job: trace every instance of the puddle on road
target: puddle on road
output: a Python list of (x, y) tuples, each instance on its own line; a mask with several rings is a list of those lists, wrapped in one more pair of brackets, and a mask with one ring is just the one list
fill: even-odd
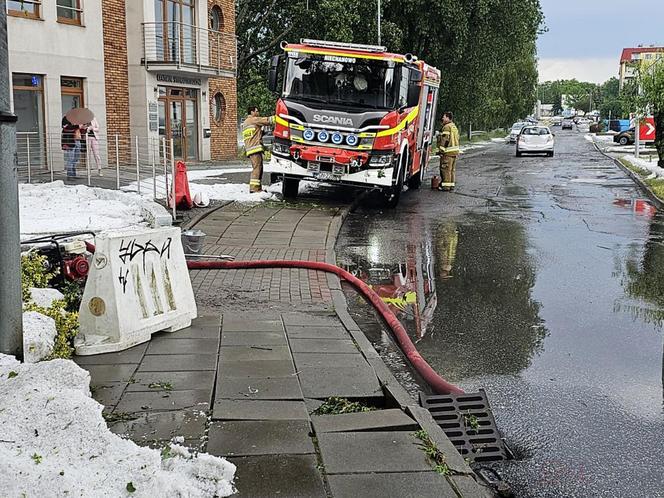
[(648, 238), (644, 246), (633, 244), (624, 260), (616, 259), (615, 264), (615, 275), (620, 279), (626, 295), (624, 299), (618, 300), (614, 303), (614, 311), (618, 313), (628, 313), (635, 319), (660, 327), (664, 327), (664, 216), (656, 214), (656, 209), (647, 201), (640, 199), (624, 203), (622, 199), (616, 199), (617, 205), (630, 209), (638, 216), (645, 216), (654, 219), (650, 226)]
[(432, 227), (430, 232), (419, 233), (401, 245), (383, 244), (376, 239), (373, 244), (347, 247), (342, 262), (346, 268), (371, 286), (405, 326), (423, 356), (451, 381), (458, 381), (469, 376), (518, 373), (529, 365), (532, 358), (541, 348), (547, 330), (538, 315), (541, 306), (530, 297), (535, 280), (535, 267), (529, 256), (523, 227), (517, 222), (494, 217), (489, 220), (484, 217), (459, 223), (448, 219)]
[[(344, 246), (339, 252), (342, 265), (373, 287), (405, 326), (423, 357), (444, 377), (471, 390), (486, 386), (501, 430), (520, 459), (496, 466), (518, 491), (532, 490), (534, 496), (547, 496), (546, 489), (555, 488), (560, 495), (572, 495), (587, 486), (601, 486), (602, 463), (589, 463), (559, 438), (563, 431), (575, 445), (588, 445), (591, 455), (607, 454), (610, 445), (632, 452), (635, 446), (644, 445), (650, 452), (661, 436), (638, 438), (629, 427), (657, 424), (662, 420), (653, 409), (660, 386), (632, 362), (640, 347), (631, 351), (615, 338), (621, 328), (636, 342), (652, 343), (649, 326), (662, 327), (664, 319), (664, 220), (646, 200), (617, 197), (608, 203), (608, 220), (622, 210), (633, 213), (635, 219), (622, 224), (647, 223), (650, 231), (645, 245), (634, 238), (627, 249), (622, 236), (593, 236), (587, 241), (611, 244), (605, 256), (610, 270), (613, 256), (615, 271), (596, 283), (600, 287), (612, 282), (624, 290), (624, 296), (603, 312), (606, 316), (584, 316), (582, 303), (577, 310), (569, 306), (569, 296), (555, 296), (567, 292), (551, 287), (551, 274), (542, 277), (541, 263), (535, 260), (528, 223), (486, 213), (420, 223), (403, 224), (350, 216), (344, 228)], [(413, 397), (423, 386), (404, 361), (391, 338), (362, 299), (349, 299), (351, 312), (399, 380)], [(604, 370), (608, 382), (615, 381), (614, 370), (624, 372), (626, 380), (611, 385), (623, 392), (605, 391), (597, 382)], [(575, 248), (551, 244), (548, 249), (572, 257)], [(610, 331), (611, 321), (625, 321), (621, 316), (647, 325), (621, 325)], [(547, 271), (565, 274), (558, 253)], [(583, 301), (576, 286), (584, 282), (571, 282), (570, 295)], [(537, 292), (538, 279), (548, 280), (546, 293)], [(606, 297), (599, 288), (596, 296), (588, 299), (600, 302)], [(612, 360), (618, 350), (627, 356), (623, 361)], [(587, 384), (569, 384), (590, 375)], [(649, 475), (659, 470), (655, 461), (647, 471)], [(551, 307), (559, 317), (552, 319)]]

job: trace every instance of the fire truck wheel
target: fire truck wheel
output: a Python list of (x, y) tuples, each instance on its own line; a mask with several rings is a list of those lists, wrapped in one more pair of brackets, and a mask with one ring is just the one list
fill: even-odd
[(284, 178), (282, 185), (282, 194), (285, 199), (295, 199), (298, 194), (299, 184), (300, 180), (296, 179), (288, 178)]
[(385, 202), (385, 206), (390, 209), (394, 208), (398, 205), (401, 193), (403, 189), (404, 183), (404, 173), (400, 172), (399, 175), (399, 180), (395, 186), (384, 190)]
[(409, 189), (414, 189), (412, 190), (418, 189), (421, 185), (421, 170), (414, 174), (408, 181), (408, 185)]

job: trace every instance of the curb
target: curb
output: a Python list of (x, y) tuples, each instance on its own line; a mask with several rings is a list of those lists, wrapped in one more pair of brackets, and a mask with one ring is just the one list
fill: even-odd
[(597, 150), (599, 152), (606, 157), (611, 160), (624, 172), (628, 175), (655, 205), (660, 210), (664, 209), (664, 200), (660, 199), (648, 185), (643, 181), (642, 177), (625, 166), (619, 159), (608, 154), (600, 149), (594, 141), (593, 144)]
[(147, 220), (152, 228), (156, 228), (170, 226), (174, 223), (171, 215), (161, 204), (153, 203), (155, 206), (145, 203), (140, 205), (141, 215)]

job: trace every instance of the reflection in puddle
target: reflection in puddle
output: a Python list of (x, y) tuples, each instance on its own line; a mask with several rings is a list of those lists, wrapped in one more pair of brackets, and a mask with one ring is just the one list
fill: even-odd
[(529, 365), (533, 355), (540, 351), (547, 331), (539, 317), (540, 304), (532, 299), (531, 293), (535, 280), (535, 268), (529, 257), (525, 231), (520, 223), (492, 217), (490, 224), (485, 218), (472, 218), (462, 223), (447, 219), (431, 229), (417, 230), (410, 226), (407, 241), (393, 241), (386, 246), (384, 241), (373, 241), (370, 235), (368, 245), (346, 247), (344, 264), (346, 268), (371, 286), (396, 315), (418, 344), (418, 349), (434, 369), (443, 372), (453, 381), (479, 375), (518, 373)]
[(651, 217), (655, 216), (657, 211), (650, 201), (645, 199), (620, 198), (616, 198), (613, 202), (613, 204), (619, 207), (630, 209), (633, 213), (637, 215), (641, 215)]
[[(650, 231), (648, 239), (642, 249), (639, 245), (633, 246), (624, 262), (619, 260), (616, 262), (617, 272), (627, 295), (631, 299), (614, 303), (614, 311), (630, 313), (634, 318), (661, 327), (664, 323), (664, 242), (664, 228), (662, 216), (658, 216), (650, 226)], [(650, 213), (650, 208), (644, 211)]]
[(437, 300), (433, 270), (433, 252), (430, 240), (426, 238), (416, 243), (406, 243), (403, 251), (403, 255), (398, 264), (380, 260), (380, 249), (375, 245), (368, 245), (365, 255), (355, 254), (353, 261), (345, 264), (346, 269), (369, 285), (389, 307), (402, 323), (416, 339), (421, 339), (425, 335), (437, 305)]
[[(529, 366), (532, 357), (541, 349), (546, 330), (539, 316), (540, 304), (532, 299), (531, 295), (535, 280), (535, 268), (528, 253), (526, 233), (519, 222), (492, 217), (492, 223), (480, 223), (484, 218), (472, 217), (467, 222), (458, 225), (453, 233), (447, 221), (441, 223), (434, 232), (436, 243), (438, 307), (434, 314), (430, 335), (420, 345), (421, 354), (437, 369), (444, 372), (453, 381), (474, 376), (517, 373)], [(444, 263), (449, 260), (451, 247), (454, 255), (450, 270), (445, 269)]]

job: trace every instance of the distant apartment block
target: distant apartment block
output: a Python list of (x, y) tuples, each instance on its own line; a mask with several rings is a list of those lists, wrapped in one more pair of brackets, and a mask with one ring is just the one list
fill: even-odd
[(647, 46), (639, 45), (638, 47), (632, 48), (624, 48), (621, 55), (620, 62), (619, 78), (621, 91), (625, 84), (635, 77), (637, 68), (640, 63), (644, 63), (653, 62), (664, 59), (664, 46), (659, 46), (651, 45)]

